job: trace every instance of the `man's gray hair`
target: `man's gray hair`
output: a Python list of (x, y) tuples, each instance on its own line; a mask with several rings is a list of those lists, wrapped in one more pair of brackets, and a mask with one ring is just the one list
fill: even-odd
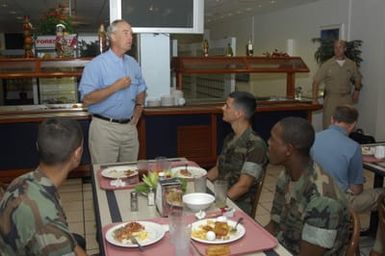
[(122, 19), (116, 19), (118, 20), (114, 20), (107, 29), (107, 35), (110, 41), (111, 41), (111, 37), (112, 33), (114, 33), (117, 29), (117, 24), (124, 22), (126, 23), (128, 22)]

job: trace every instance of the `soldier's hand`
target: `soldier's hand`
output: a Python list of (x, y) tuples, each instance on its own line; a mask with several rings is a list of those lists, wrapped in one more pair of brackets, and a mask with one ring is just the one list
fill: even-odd
[(131, 79), (128, 77), (125, 77), (121, 78), (115, 82), (116, 86), (118, 90), (123, 89), (129, 87), (131, 83)]

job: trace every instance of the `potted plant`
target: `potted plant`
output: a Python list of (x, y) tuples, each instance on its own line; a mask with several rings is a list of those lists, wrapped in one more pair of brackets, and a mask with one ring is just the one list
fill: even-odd
[[(313, 38), (311, 42), (315, 43), (317, 42), (321, 44), (314, 54), (315, 59), (318, 64), (322, 64), (323, 63), (329, 59), (334, 56), (334, 41), (336, 40), (330, 39)], [(347, 57), (355, 62), (358, 67), (359, 67), (361, 62), (363, 61), (361, 57), (361, 53), (360, 46), (361, 48), (363, 42), (360, 40), (353, 40), (351, 41), (347, 41), (346, 44), (346, 48), (347, 48), (345, 53), (346, 57)]]

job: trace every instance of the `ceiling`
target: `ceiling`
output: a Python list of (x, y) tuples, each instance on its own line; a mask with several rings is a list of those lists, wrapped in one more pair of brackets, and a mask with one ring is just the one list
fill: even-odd
[[(22, 32), (22, 22), (25, 15), (29, 15), (32, 25), (37, 25), (41, 16), (51, 8), (57, 7), (59, 3), (69, 6), (73, 17), (74, 23), (77, 32), (85, 32), (96, 33), (98, 27), (102, 22), (108, 24), (109, 20), (109, 0), (0, 0), (0, 32), (17, 33)], [(231, 17), (250, 15), (256, 13), (264, 13), (317, 1), (319, 0), (205, 0), (205, 22), (208, 23)]]

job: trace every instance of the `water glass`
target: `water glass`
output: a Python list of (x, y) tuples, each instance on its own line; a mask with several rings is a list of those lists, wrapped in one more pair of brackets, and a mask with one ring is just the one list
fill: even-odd
[(165, 157), (160, 156), (155, 158), (155, 164), (154, 169), (157, 172), (169, 172), (171, 169), (171, 162)]
[(215, 199), (215, 203), (218, 208), (221, 208), (226, 207), (227, 191), (227, 189), (228, 185), (226, 180), (217, 180), (215, 181), (214, 182)]
[(138, 160), (137, 163), (137, 167), (139, 179), (141, 182), (143, 178), (143, 175), (148, 175), (148, 173), (149, 169), (148, 171), (149, 166), (148, 165), (148, 161), (146, 160)]
[(188, 222), (186, 217), (183, 213), (183, 210), (180, 208), (172, 208), (168, 216), (169, 222), (170, 240), (175, 250), (175, 255), (189, 255), (190, 242), (191, 234), (191, 226)]
[(203, 176), (195, 177), (194, 178), (194, 192), (206, 193), (206, 182), (207, 176), (205, 175), (201, 175)]
[(385, 146), (382, 146), (380, 145), (375, 147), (375, 152), (374, 154), (375, 158), (380, 159), (385, 158)]

